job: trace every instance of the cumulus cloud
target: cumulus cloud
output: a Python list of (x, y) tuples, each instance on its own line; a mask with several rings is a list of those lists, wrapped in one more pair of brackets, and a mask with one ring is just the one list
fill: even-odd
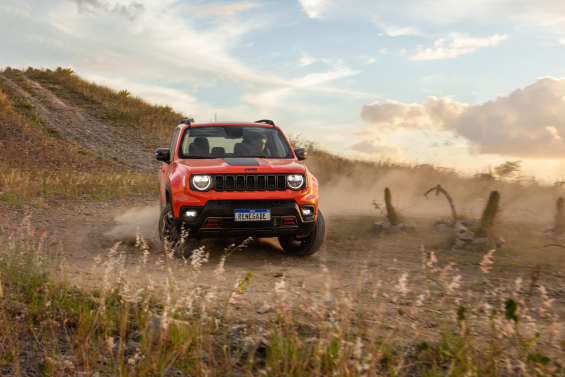
[(403, 155), (400, 148), (386, 144), (386, 136), (376, 130), (371, 129), (368, 130), (344, 134), (344, 136), (351, 137), (364, 137), (365, 139), (345, 147), (345, 149), (349, 151), (354, 155), (358, 157), (372, 158), (399, 159), (403, 159)]
[(506, 96), (500, 96), (495, 100), (481, 104), (471, 105), (454, 101), (448, 98), (429, 97), (427, 102), (420, 104), (405, 104), (389, 100), (382, 103), (376, 102), (364, 106), (361, 113), (362, 119), (374, 126), (395, 129), (407, 129), (434, 130), (440, 132), (448, 131), (469, 141), (471, 152), (535, 158), (564, 158), (565, 144), (563, 138), (565, 131), (565, 78), (557, 79), (549, 77), (539, 78), (534, 84), (522, 89), (518, 89)]
[(509, 36), (497, 34), (487, 38), (471, 38), (466, 35), (452, 35), (449, 40), (446, 38), (442, 38), (435, 41), (433, 48), (424, 49), (420, 46), (417, 47), (417, 53), (411, 57), (411, 60), (427, 60), (448, 59), (456, 57), (463, 54), (467, 54), (475, 52), (477, 48), (486, 47), (494, 47), (499, 45), (501, 41), (505, 40)]

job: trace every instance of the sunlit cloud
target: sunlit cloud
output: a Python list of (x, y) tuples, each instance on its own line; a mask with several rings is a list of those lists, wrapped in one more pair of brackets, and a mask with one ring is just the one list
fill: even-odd
[(378, 158), (402, 160), (404, 157), (400, 148), (395, 146), (388, 145), (386, 139), (386, 135), (374, 129), (367, 130), (343, 134), (346, 137), (363, 137), (364, 139), (346, 146), (345, 149), (352, 153), (354, 156), (362, 158)]
[(452, 35), (450, 39), (442, 38), (435, 41), (433, 48), (422, 49), (422, 47), (418, 46), (416, 54), (410, 58), (412, 60), (426, 60), (449, 59), (455, 58), (460, 55), (476, 52), (477, 48), (498, 46), (503, 40), (507, 39), (508, 35), (499, 35), (497, 34), (487, 38), (471, 38), (465, 35)]
[(471, 152), (533, 158), (565, 158), (565, 146), (565, 78), (557, 79), (545, 76), (526, 88), (515, 90), (507, 96), (500, 96), (494, 101), (489, 101), (483, 104), (471, 105), (454, 101), (448, 98), (429, 97), (427, 102), (420, 104), (406, 104), (393, 101), (377, 102), (364, 106), (361, 113), (363, 120), (379, 128), (383, 127), (394, 130), (407, 129), (430, 130), (440, 132), (452, 132), (468, 141)]

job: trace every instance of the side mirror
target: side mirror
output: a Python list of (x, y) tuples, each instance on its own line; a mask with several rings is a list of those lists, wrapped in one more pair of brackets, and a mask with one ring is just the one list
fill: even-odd
[(298, 160), (305, 160), (307, 155), (306, 149), (304, 148), (296, 148), (295, 147), (294, 152), (296, 155)]
[(170, 150), (167, 148), (157, 148), (155, 152), (155, 156), (158, 161), (162, 161), (168, 163), (169, 163), (170, 157)]

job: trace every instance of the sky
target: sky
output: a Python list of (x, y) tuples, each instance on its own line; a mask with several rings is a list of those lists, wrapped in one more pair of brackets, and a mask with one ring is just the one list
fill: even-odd
[(426, 163), (469, 172), (483, 172), (506, 161), (522, 161), (523, 173), (554, 180), (565, 176), (565, 2), (553, 0), (393, 0), (278, 0), (213, 1), (125, 0), (0, 0), (0, 67), (39, 68), (72, 67), (81, 77), (119, 90), (124, 89), (154, 104), (166, 104), (198, 121), (251, 121), (270, 118), (288, 134), (298, 134), (338, 153), (371, 160), (389, 159), (418, 163)]

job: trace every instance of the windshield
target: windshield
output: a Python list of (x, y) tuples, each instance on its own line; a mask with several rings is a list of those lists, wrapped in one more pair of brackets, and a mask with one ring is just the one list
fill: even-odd
[(278, 129), (270, 127), (246, 126), (218, 126), (208, 126), (187, 128), (183, 135), (181, 145), (179, 149), (179, 158), (185, 159), (194, 158), (250, 157), (281, 158), (294, 158), (292, 151), (286, 140), (282, 134)]

